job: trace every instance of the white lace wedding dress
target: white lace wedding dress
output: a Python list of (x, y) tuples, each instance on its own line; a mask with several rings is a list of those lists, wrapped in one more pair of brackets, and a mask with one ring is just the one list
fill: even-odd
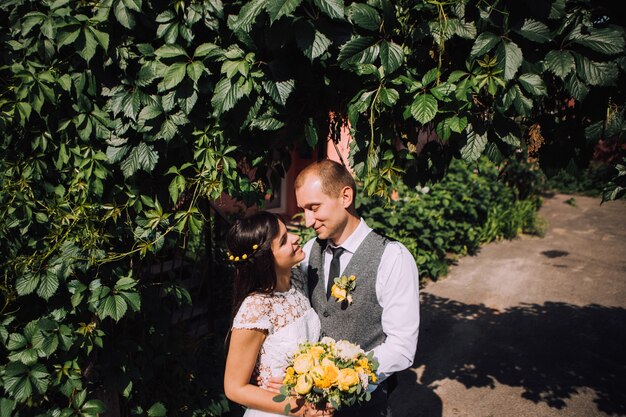
[[(296, 279), (292, 279), (291, 288), (285, 292), (276, 292), (272, 295), (258, 294), (249, 295), (242, 304), (233, 322), (233, 329), (255, 329), (266, 330), (268, 334), (260, 350), (255, 369), (261, 379), (260, 387), (265, 387), (269, 378), (277, 376), (283, 376), (289, 358), (296, 350), (299, 343), (306, 341), (317, 341), (320, 333), (320, 320), (312, 308), (303, 288), (302, 283)], [(282, 415), (251, 409), (247, 409), (243, 417), (257, 417)]]

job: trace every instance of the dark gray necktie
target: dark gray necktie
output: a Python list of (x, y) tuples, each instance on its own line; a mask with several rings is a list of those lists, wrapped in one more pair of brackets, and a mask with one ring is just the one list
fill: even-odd
[(344, 248), (340, 247), (332, 248), (331, 246), (330, 250), (332, 251), (333, 255), (330, 265), (327, 287), (326, 298), (328, 299), (331, 293), (331, 289), (334, 283), (335, 278), (339, 277), (340, 271), (340, 257), (345, 250)]

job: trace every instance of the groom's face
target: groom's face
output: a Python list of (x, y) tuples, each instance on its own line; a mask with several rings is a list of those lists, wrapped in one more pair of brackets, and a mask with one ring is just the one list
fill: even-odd
[(313, 174), (309, 174), (305, 179), (302, 185), (295, 190), (297, 202), (298, 206), (303, 209), (306, 226), (313, 228), (320, 239), (329, 239), (334, 242), (340, 237), (348, 221), (348, 214), (344, 197), (340, 195), (335, 197), (325, 194), (322, 190), (322, 184), (320, 178)]

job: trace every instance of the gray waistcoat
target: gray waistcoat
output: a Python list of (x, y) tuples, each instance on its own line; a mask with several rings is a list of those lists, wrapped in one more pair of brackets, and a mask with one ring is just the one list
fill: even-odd
[(344, 339), (361, 346), (363, 350), (368, 351), (384, 342), (386, 337), (383, 332), (381, 322), (382, 308), (376, 298), (376, 288), (377, 271), (386, 245), (389, 240), (371, 231), (363, 241), (354, 254), (342, 274), (348, 276), (352, 275), (356, 276), (356, 286), (352, 293), (353, 302), (350, 306), (345, 302), (341, 303), (331, 296), (326, 300), (326, 289), (324, 285), (324, 250), (326, 246), (326, 241), (315, 240), (310, 253), (308, 268), (308, 288), (312, 306), (320, 317), (322, 337), (328, 336), (338, 340)]

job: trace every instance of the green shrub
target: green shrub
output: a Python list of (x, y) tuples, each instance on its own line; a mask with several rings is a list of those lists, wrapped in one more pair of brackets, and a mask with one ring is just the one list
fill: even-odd
[(612, 167), (608, 165), (593, 165), (581, 171), (562, 169), (555, 174), (547, 178), (543, 189), (547, 192), (555, 192), (567, 194), (576, 194), (597, 197), (601, 195), (603, 189), (609, 181)]
[[(413, 189), (403, 185), (398, 186), (399, 198), (395, 201), (386, 202), (380, 199), (361, 196), (358, 202), (358, 210), (371, 227), (404, 244), (415, 258), (422, 278), (434, 279), (445, 274), (452, 258), (475, 253), (482, 244), (499, 239), (511, 239), (523, 232), (542, 235), (545, 230), (545, 223), (536, 216), (539, 205), (536, 169), (532, 164), (515, 162), (515, 170), (507, 170), (507, 181), (502, 180), (501, 172), (496, 165), (482, 158), (476, 165), (470, 166), (460, 161), (454, 161), (443, 180), (429, 187), (418, 186)], [(518, 199), (523, 194), (526, 199)]]

